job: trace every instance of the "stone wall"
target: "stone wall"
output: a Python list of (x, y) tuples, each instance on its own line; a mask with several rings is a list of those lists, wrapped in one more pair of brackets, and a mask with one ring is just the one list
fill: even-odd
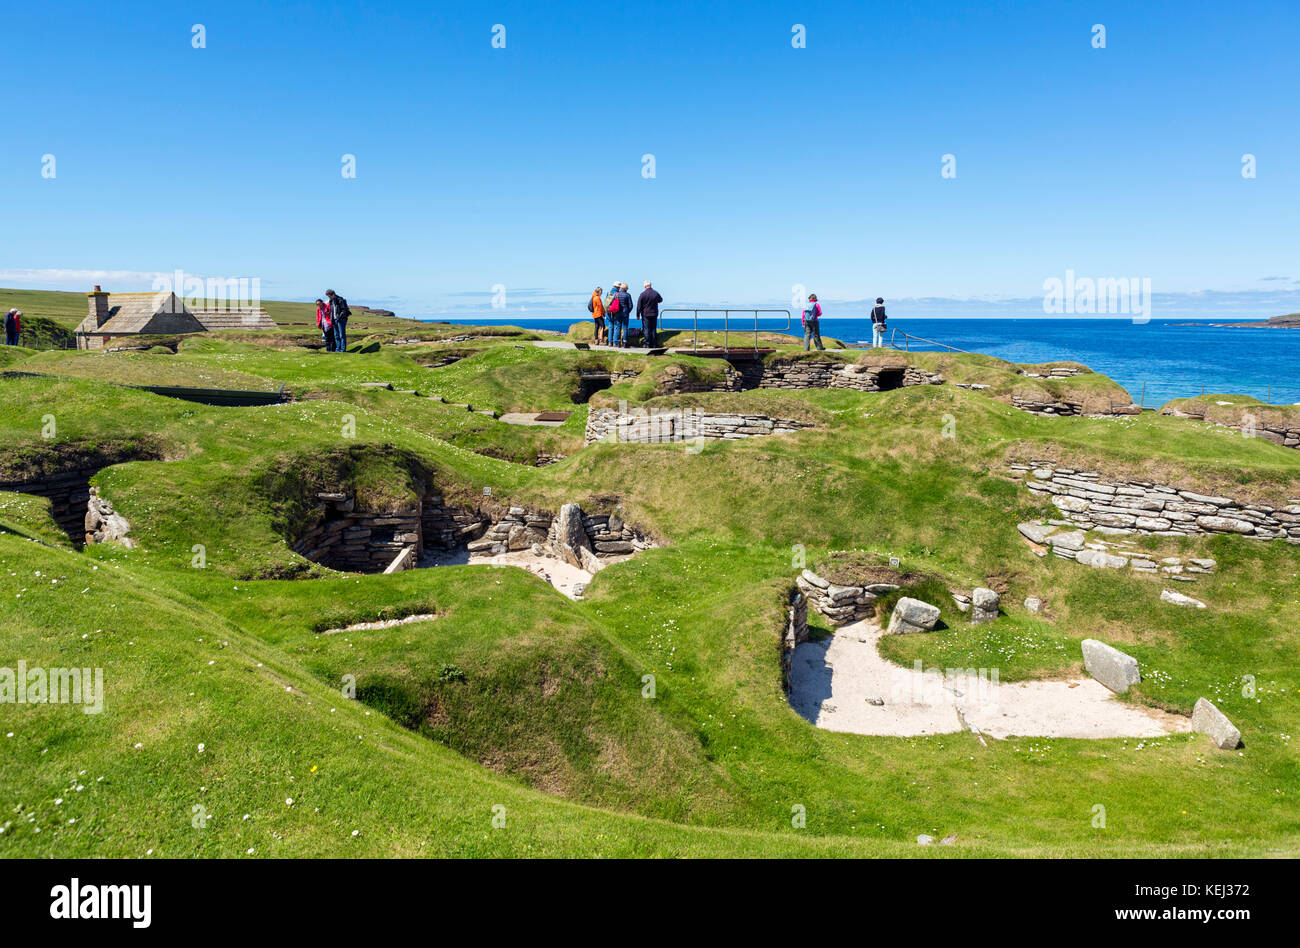
[(1136, 415), (1141, 413), (1140, 407), (1131, 402), (1126, 405), (1107, 405), (1105, 411), (1097, 411), (1096, 407), (1083, 400), (1084, 396), (1054, 400), (1047, 392), (1013, 392), (1010, 397), (1010, 402), (1014, 407), (1027, 412), (1048, 416), (1071, 416), (1104, 417)]
[(1300, 545), (1300, 503), (1279, 508), (1225, 497), (1211, 496), (1173, 486), (1138, 480), (1106, 479), (1098, 472), (1051, 466), (1051, 462), (1037, 461), (1030, 465), (1016, 464), (1010, 468), (1014, 477), (1024, 477), (1029, 490), (1050, 498), (1065, 520), (1084, 529), (1097, 529), (1100, 533), (1187, 536), (1230, 533), (1258, 539), (1284, 538), (1290, 543)]
[[(558, 518), (549, 513), (514, 505), (500, 512), (447, 504), (443, 495), (432, 494), (425, 498), (419, 511), (393, 513), (356, 511), (353, 496), (344, 492), (326, 492), (317, 495), (322, 504), (316, 523), (292, 544), (292, 549), (306, 558), (340, 571), (377, 572), (389, 569), (405, 551), (410, 553), (398, 563), (397, 569), (414, 568), (426, 551), (448, 553), (460, 550), (491, 555), (524, 550), (566, 558), (556, 527)], [(614, 515), (583, 513), (577, 505), (572, 505), (577, 515), (577, 526), (588, 554), (584, 557), (573, 556), (574, 563), (593, 572), (601, 568), (601, 559), (628, 554), (654, 546), (655, 542)]]
[(360, 572), (382, 572), (405, 550), (411, 548), (417, 557), (423, 552), (421, 511), (383, 512), (356, 511), (354, 499), (344, 493), (325, 493), (317, 496), (323, 502), (322, 519), (297, 539), (291, 548), (304, 557), (333, 569)]
[(902, 362), (892, 365), (863, 365), (832, 360), (811, 360), (743, 363), (738, 366), (745, 389), (762, 388), (795, 389), (826, 388), (845, 388), (867, 392), (876, 392), (893, 388), (930, 384), (942, 384), (945, 378), (939, 373), (933, 373)]
[(674, 443), (700, 438), (737, 440), (752, 437), (792, 432), (813, 426), (808, 423), (756, 414), (698, 412), (692, 409), (674, 409), (649, 413), (635, 410), (623, 414), (617, 409), (598, 409), (588, 414), (585, 436), (585, 445), (603, 440), (640, 443)]
[(49, 498), (51, 502), (51, 513), (54, 520), (77, 545), (84, 542), (85, 529), (84, 522), (90, 497), (89, 480), (102, 468), (92, 467), (61, 472), (35, 481), (0, 481), (0, 491), (11, 491)]
[[(1278, 421), (1261, 421), (1249, 412), (1244, 410), (1240, 420), (1227, 422), (1211, 422), (1222, 427), (1249, 433), (1256, 437), (1260, 437), (1282, 446), (1300, 450), (1300, 426), (1291, 425)], [(1159, 414), (1182, 418), (1187, 418), (1205, 421), (1205, 413), (1187, 409), (1166, 407), (1159, 410)]]
[(861, 586), (841, 586), (823, 578), (805, 568), (796, 580), (797, 587), (806, 597), (812, 608), (825, 618), (833, 629), (875, 615), (875, 603), (879, 597), (898, 589), (897, 585), (884, 583)]
[(783, 689), (788, 693), (789, 689), (791, 666), (793, 654), (797, 646), (808, 639), (807, 613), (808, 605), (808, 598), (797, 590), (792, 592), (786, 611), (786, 622), (781, 641), (781, 665)]

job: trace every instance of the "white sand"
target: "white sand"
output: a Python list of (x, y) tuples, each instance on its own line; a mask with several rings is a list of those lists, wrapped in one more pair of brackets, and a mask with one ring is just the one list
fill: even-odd
[(524, 569), (539, 576), (568, 598), (575, 599), (574, 585), (591, 583), (592, 574), (552, 556), (540, 556), (528, 550), (510, 552), (493, 556), (477, 553), (470, 554), (461, 550), (454, 553), (435, 555), (428, 552), (420, 567), (447, 565), (481, 565), (497, 567), (515, 567)]
[(1085, 738), (1122, 737), (1153, 737), (1190, 730), (1190, 719), (1122, 702), (1096, 680), (996, 683), (991, 676), (948, 675), (945, 670), (905, 668), (882, 659), (876, 647), (883, 631), (875, 619), (844, 626), (825, 641), (800, 643), (792, 658), (790, 693), (791, 707), (816, 726), (833, 731), (885, 736), (911, 736), (972, 731), (1002, 740), (1011, 736)]

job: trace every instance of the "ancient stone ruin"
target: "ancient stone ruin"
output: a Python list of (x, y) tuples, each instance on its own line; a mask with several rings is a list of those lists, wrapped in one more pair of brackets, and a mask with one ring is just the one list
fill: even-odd
[(462, 551), (491, 555), (524, 550), (557, 558), (592, 573), (604, 567), (606, 560), (655, 546), (654, 542), (613, 514), (585, 514), (577, 504), (564, 504), (558, 516), (520, 506), (474, 506), (449, 504), (441, 494), (428, 494), (415, 510), (371, 512), (357, 510), (354, 496), (343, 491), (319, 493), (318, 521), (294, 541), (293, 550), (308, 559), (337, 570), (360, 572), (396, 572), (428, 564), (428, 558)]
[(600, 441), (647, 443), (671, 443), (689, 441), (701, 438), (734, 440), (796, 431), (813, 426), (804, 422), (755, 414), (698, 412), (692, 409), (644, 410), (597, 409), (588, 414), (584, 443), (590, 444)]

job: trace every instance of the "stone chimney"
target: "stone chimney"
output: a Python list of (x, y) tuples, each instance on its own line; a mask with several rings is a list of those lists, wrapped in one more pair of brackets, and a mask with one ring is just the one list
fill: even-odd
[(95, 285), (93, 291), (87, 294), (89, 305), (89, 315), (95, 319), (96, 328), (100, 327), (107, 321), (109, 314), (108, 298), (109, 294), (101, 290), (100, 285)]

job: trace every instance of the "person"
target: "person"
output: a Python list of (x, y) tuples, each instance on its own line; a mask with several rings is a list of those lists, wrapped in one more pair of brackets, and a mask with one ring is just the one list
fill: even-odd
[(802, 312), (802, 322), (804, 329), (804, 348), (807, 352), (810, 348), (810, 343), (815, 345), (818, 350), (825, 350), (820, 336), (819, 323), (822, 312), (816, 293), (809, 295), (807, 305)]
[(618, 283), (614, 281), (611, 285), (611, 290), (604, 299), (604, 304), (607, 326), (607, 345), (617, 345), (618, 320), (620, 303), (617, 293), (618, 289)]
[(602, 299), (602, 287), (596, 286), (588, 305), (589, 312), (593, 314), (595, 344), (602, 345), (606, 343), (605, 311)]
[(21, 311), (11, 308), (6, 315), (4, 321), (5, 341), (6, 345), (13, 346), (17, 346), (21, 330)]
[(881, 348), (884, 344), (884, 334), (886, 326), (886, 316), (883, 298), (877, 297), (876, 303), (871, 312), (871, 316), (873, 335), (872, 348)]
[(322, 338), (327, 352), (335, 352), (336, 350), (332, 319), (329, 306), (319, 297), (316, 301), (316, 323), (322, 334)]
[(624, 348), (628, 348), (629, 342), (628, 335), (630, 319), (632, 314), (633, 302), (626, 282), (620, 282), (616, 285), (616, 296), (618, 303), (614, 328), (614, 345)]
[(650, 348), (658, 347), (657, 332), (658, 306), (663, 302), (662, 296), (652, 288), (651, 281), (645, 280), (643, 291), (638, 298), (636, 305), (636, 315), (642, 321), (643, 331), (643, 345)]
[(330, 315), (334, 330), (336, 351), (345, 352), (347, 348), (346, 333), (347, 322), (351, 314), (346, 299), (337, 295), (332, 289), (326, 291), (326, 296), (329, 301)]

